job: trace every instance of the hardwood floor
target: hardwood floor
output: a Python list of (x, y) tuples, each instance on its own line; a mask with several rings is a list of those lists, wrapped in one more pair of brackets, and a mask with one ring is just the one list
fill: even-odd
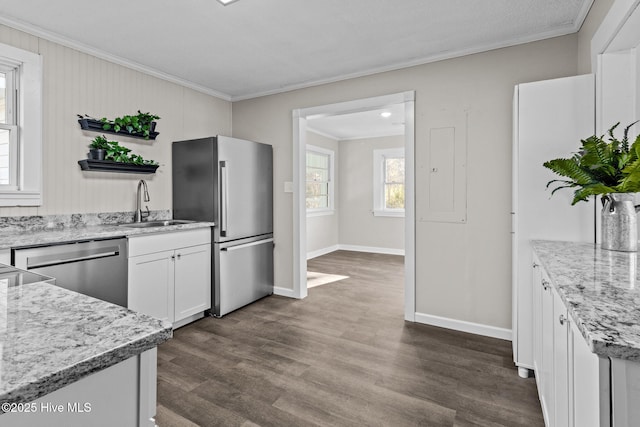
[(520, 379), (513, 364), (510, 342), (406, 322), (403, 318), (403, 258), (398, 256), (338, 251), (309, 261), (308, 267), (311, 271), (348, 276), (349, 278), (309, 289), (309, 296), (303, 300), (271, 296), (219, 319), (206, 318), (175, 331), (174, 338), (158, 347), (158, 423), (159, 427), (181, 426), (503, 426), (544, 426), (534, 379)]

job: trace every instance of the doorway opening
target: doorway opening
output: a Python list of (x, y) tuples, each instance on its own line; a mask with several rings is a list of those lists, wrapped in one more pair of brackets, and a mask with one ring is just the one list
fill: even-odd
[[(371, 152), (364, 156), (357, 150), (364, 149), (364, 142), (358, 147), (352, 142), (340, 142), (340, 144), (353, 144), (349, 148), (351, 157), (362, 156), (357, 160), (361, 165), (364, 161), (369, 169), (369, 176), (361, 176), (369, 185), (373, 184), (373, 193), (382, 195), (369, 208), (370, 216), (402, 216), (397, 204), (400, 185), (404, 191), (404, 225), (395, 234), (402, 233), (404, 238), (404, 248), (400, 249), (397, 244), (386, 245), (396, 247), (395, 251), (387, 249), (378, 251), (376, 247), (341, 245), (337, 248), (404, 255), (404, 320), (415, 321), (415, 282), (414, 143), (414, 91), (302, 109), (293, 110), (293, 144), (294, 258), (293, 297), (304, 298), (308, 293), (307, 272), (307, 206), (311, 207), (311, 215), (332, 216), (336, 201), (331, 199), (333, 180), (329, 176), (337, 167), (333, 162), (330, 145), (309, 143), (321, 140), (323, 125), (331, 126), (355, 116), (362, 117), (379, 115), (383, 112), (390, 112), (396, 121), (403, 115), (404, 130), (401, 137), (394, 138), (369, 138), (382, 146), (372, 148), (370, 143), (366, 149)], [(307, 159), (313, 164), (312, 173), (319, 178), (310, 185), (312, 197), (307, 198)], [(404, 169), (404, 183), (394, 182), (394, 170), (398, 170), (401, 157)], [(329, 281), (343, 280), (339, 277), (317, 277), (311, 279), (311, 284)], [(377, 162), (381, 164), (380, 171), (373, 179), (370, 172), (375, 170)], [(361, 126), (372, 125), (364, 118)], [(376, 182), (380, 182), (380, 190), (375, 190)], [(314, 133), (307, 133), (312, 128)]]

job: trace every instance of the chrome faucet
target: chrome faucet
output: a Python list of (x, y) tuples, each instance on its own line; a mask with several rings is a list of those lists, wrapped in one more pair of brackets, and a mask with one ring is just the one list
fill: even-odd
[(141, 206), (142, 203), (141, 198), (142, 194), (141, 193), (142, 188), (144, 188), (144, 202), (149, 202), (150, 200), (147, 184), (144, 180), (139, 180), (137, 187), (136, 207), (135, 216), (135, 222), (142, 222), (144, 218), (148, 217), (150, 213), (148, 206), (145, 206), (146, 210), (146, 213), (143, 213)]

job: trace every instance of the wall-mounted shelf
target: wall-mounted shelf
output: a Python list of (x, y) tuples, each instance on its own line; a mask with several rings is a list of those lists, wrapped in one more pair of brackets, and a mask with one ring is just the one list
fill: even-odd
[[(110, 130), (103, 130), (103, 123), (99, 120), (84, 118), (77, 120), (83, 130), (103, 133), (123, 135), (128, 137), (141, 139), (145, 139), (141, 133), (137, 132), (130, 133), (125, 130), (121, 130), (117, 132)], [(155, 140), (159, 133), (160, 132), (150, 131), (148, 140)], [(155, 122), (152, 122), (153, 129), (155, 126)]]
[(77, 161), (83, 171), (110, 172), (145, 174), (154, 174), (159, 165), (140, 165), (128, 163), (123, 163), (106, 160), (98, 160), (85, 159)]

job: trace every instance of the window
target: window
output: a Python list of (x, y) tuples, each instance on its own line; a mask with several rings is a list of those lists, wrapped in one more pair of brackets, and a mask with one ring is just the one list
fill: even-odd
[(379, 216), (404, 216), (405, 194), (405, 188), (404, 173), (405, 169), (404, 148), (397, 149), (388, 149), (374, 150), (373, 159), (373, 189), (374, 193), (373, 198), (374, 202), (373, 211), (374, 215)]
[(323, 148), (308, 145), (306, 153), (306, 206), (308, 214), (329, 214), (333, 213), (333, 207), (334, 187), (333, 189), (334, 152)]
[(12, 190), (17, 190), (17, 133), (15, 91), (15, 81), (16, 75), (15, 68), (10, 67), (0, 63), (0, 186), (5, 189)]
[(41, 57), (34, 53), (0, 43), (0, 206), (37, 206), (42, 204), (42, 68)]

